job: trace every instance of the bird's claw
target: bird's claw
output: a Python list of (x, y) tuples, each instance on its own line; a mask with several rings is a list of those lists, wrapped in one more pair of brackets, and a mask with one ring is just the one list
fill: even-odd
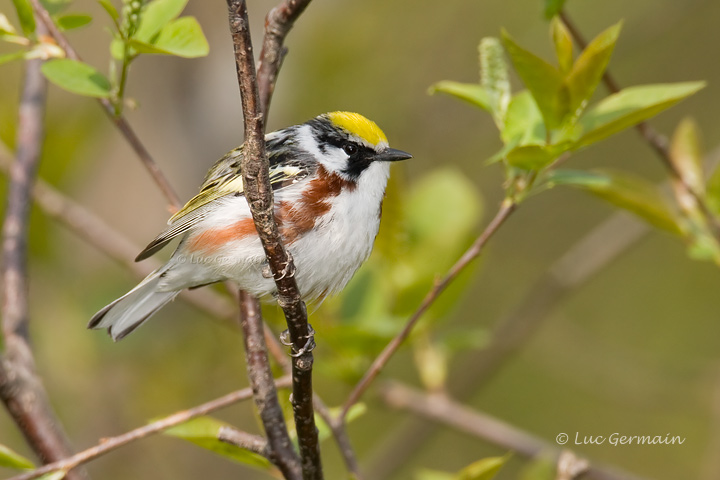
[(289, 330), (283, 331), (280, 335), (280, 340), (283, 345), (292, 347), (292, 351), (289, 356), (296, 358), (304, 354), (312, 351), (316, 346), (314, 338), (315, 332), (311, 325), (308, 324), (308, 333), (305, 337), (307, 340), (303, 347), (296, 351), (293, 343), (290, 338)]
[(293, 258), (289, 251), (287, 253), (287, 261), (286, 261), (282, 271), (280, 277), (274, 280), (279, 281), (285, 278), (290, 278), (294, 276), (296, 271), (294, 264)]

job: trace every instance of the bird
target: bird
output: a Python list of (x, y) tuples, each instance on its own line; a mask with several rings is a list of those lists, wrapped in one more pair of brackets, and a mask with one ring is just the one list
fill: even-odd
[[(377, 124), (358, 113), (336, 111), (322, 114), (306, 122), (269, 133), (265, 137), (271, 186), (274, 194), (274, 215), (282, 240), (294, 262), (294, 275), (304, 301), (320, 301), (341, 291), (370, 254), (379, 228), (383, 201), (391, 163), (412, 158), (407, 152), (389, 147), (387, 137)], [(168, 220), (167, 227), (141, 251), (135, 260), (140, 261), (152, 256), (177, 238), (179, 243), (167, 263), (150, 274), (134, 288), (96, 313), (87, 326), (92, 329), (106, 329), (115, 342), (132, 332), (184, 290), (229, 280), (248, 293), (270, 301), (277, 292), (244, 192), (241, 166), (245, 147), (241, 145), (227, 153), (210, 168), (198, 193)]]

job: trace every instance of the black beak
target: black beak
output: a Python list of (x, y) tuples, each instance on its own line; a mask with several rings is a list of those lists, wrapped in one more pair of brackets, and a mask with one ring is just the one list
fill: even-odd
[(406, 152), (396, 149), (391, 148), (387, 148), (376, 156), (374, 160), (381, 161), (386, 161), (391, 162), (404, 160), (409, 159), (413, 157), (412, 155)]

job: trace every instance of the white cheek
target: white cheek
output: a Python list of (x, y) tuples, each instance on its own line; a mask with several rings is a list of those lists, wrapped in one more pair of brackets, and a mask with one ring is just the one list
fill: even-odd
[(321, 152), (312, 134), (311, 126), (307, 125), (303, 125), (299, 130), (297, 138), (299, 147), (308, 152), (317, 159), (330, 171), (340, 171), (344, 169), (347, 164), (349, 156), (340, 148), (329, 145), (325, 145), (325, 153)]

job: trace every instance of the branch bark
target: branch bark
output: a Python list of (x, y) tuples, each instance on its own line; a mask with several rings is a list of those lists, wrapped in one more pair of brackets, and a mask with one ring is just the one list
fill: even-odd
[[(263, 113), (259, 95), (248, 21), (246, 1), (228, 0), (229, 20), (233, 42), (243, 110), (245, 138), (242, 167), (245, 195), (251, 210), (256, 227), (277, 286), (277, 300), (285, 315), (294, 352), (292, 365), (293, 379), (292, 405), (298, 437), (304, 480), (322, 480), (322, 470), (317, 429), (314, 421), (312, 382), (312, 333), (307, 321), (307, 311), (294, 277), (294, 265), (282, 242), (274, 217), (273, 195), (269, 179), (269, 166), (265, 150)], [(270, 73), (265, 77), (271, 86), (278, 73), (275, 69), (275, 74)], [(266, 50), (264, 58), (269, 58), (270, 51)], [(308, 2), (295, 2), (296, 7)]]
[[(73, 456), (32, 471), (11, 478), (8, 480), (31, 480), (54, 471), (69, 471), (78, 466), (125, 445), (163, 431), (198, 417), (206, 415), (212, 412), (229, 406), (252, 397), (253, 393), (252, 388), (244, 388), (200, 405), (171, 415), (120, 435), (102, 439), (100, 443)], [(274, 384), (279, 388), (288, 388), (292, 381), (288, 375), (277, 379)]]
[[(10, 180), (6, 213), (2, 231), (2, 333), (4, 343), (0, 363), (0, 396), (10, 415), (42, 462), (47, 463), (72, 454), (72, 447), (51, 407), (45, 390), (35, 368), (35, 363), (29, 342), (29, 309), (27, 285), (27, 245), (31, 190), (35, 179), (40, 159), (44, 137), (43, 125), (46, 102), (47, 83), (40, 70), (42, 62), (38, 60), (27, 61), (23, 90), (21, 95), (18, 125), (16, 161), (10, 167)], [(70, 478), (85, 478), (84, 474), (78, 473)], [(38, 25), (38, 34), (45, 33)]]
[(502, 204), (495, 216), (473, 244), (451, 268), (447, 274), (437, 283), (432, 287), (415, 312), (410, 318), (401, 332), (393, 338), (376, 359), (363, 377), (355, 387), (344, 404), (341, 412), (337, 419), (338, 424), (344, 421), (350, 408), (356, 403), (396, 352), (425, 312), (443, 292), (448, 286), (472, 260), (479, 256), (487, 242), (495, 233), (505, 221), (516, 209), (516, 204), (506, 199)]
[(272, 373), (267, 350), (264, 339), (264, 333), (259, 301), (248, 293), (241, 291), (240, 296), (241, 324), (245, 346), (247, 368), (254, 399), (259, 412), (268, 441), (269, 449), (269, 458), (282, 472), (286, 479), (303, 480), (300, 462), (293, 448), (284, 419), (283, 413), (278, 401), (277, 391), (272, 380)]
[(244, 449), (260, 455), (269, 459), (271, 458), (267, 440), (262, 436), (250, 434), (228, 426), (223, 426), (218, 433), (218, 440)]

